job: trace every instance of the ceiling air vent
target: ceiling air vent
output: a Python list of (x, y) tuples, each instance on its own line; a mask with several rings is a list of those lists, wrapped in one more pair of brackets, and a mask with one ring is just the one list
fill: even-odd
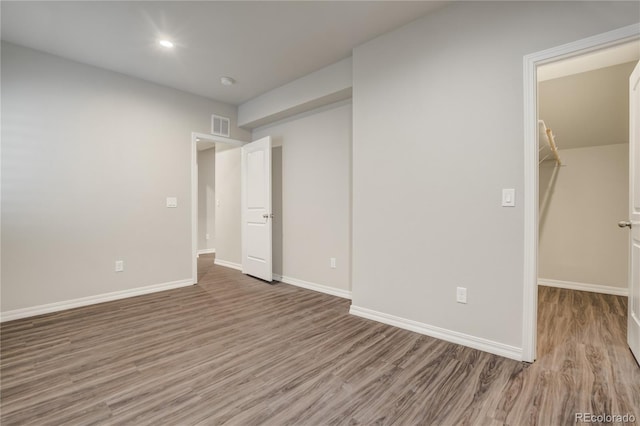
[(230, 131), (230, 119), (225, 117), (219, 116), (214, 114), (212, 117), (212, 128), (211, 133), (215, 135), (229, 137)]

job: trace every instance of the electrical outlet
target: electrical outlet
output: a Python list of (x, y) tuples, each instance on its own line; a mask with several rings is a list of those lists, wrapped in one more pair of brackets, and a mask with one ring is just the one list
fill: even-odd
[(120, 272), (124, 271), (124, 262), (121, 260), (117, 260), (119, 261), (115, 261), (115, 272)]
[(330, 258), (330, 266), (333, 270), (334, 269), (337, 267), (336, 264), (336, 258)]
[(206, 236), (206, 240), (209, 240), (210, 238), (210, 234), (207, 233)]
[(467, 289), (463, 287), (457, 287), (456, 292), (456, 302), (466, 304), (467, 302)]

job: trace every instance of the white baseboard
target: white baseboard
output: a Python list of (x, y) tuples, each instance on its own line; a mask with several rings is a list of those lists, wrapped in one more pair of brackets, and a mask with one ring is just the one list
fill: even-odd
[(549, 279), (539, 278), (538, 281), (538, 285), (583, 291), (607, 294), (623, 296), (628, 296), (628, 288), (623, 288), (611, 286), (583, 283), (565, 281)]
[(152, 293), (193, 285), (193, 279), (187, 279), (171, 282), (158, 284), (113, 292), (53, 303), (3, 312), (0, 315), (0, 322), (8, 321), (40, 315), (80, 307), (111, 301)]
[(415, 321), (376, 311), (369, 309), (351, 305), (350, 310), (350, 314), (419, 333), (450, 342), (462, 345), (508, 358), (520, 361), (522, 360), (522, 349), (520, 348), (481, 338)]
[(214, 264), (217, 265), (226, 267), (242, 271), (242, 265), (240, 264), (216, 258), (214, 261)]
[(315, 283), (310, 282), (290, 277), (273, 274), (273, 279), (284, 283), (307, 289), (343, 298), (351, 300), (352, 296), (351, 292), (349, 291)]
[(216, 253), (216, 252), (215, 248), (209, 248), (211, 249), (206, 249), (198, 250), (197, 253), (198, 255), (205, 254)]

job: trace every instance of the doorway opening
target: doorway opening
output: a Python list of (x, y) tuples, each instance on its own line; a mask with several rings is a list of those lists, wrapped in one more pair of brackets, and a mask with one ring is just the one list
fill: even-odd
[[(191, 143), (191, 193), (192, 251), (191, 255), (192, 261), (192, 278), (194, 284), (198, 282), (198, 259), (200, 255), (213, 257), (220, 239), (216, 238), (216, 209), (220, 207), (219, 179), (215, 179), (218, 153), (227, 149), (243, 146), (244, 142), (228, 138), (207, 134), (192, 132)], [(233, 267), (237, 269), (237, 265), (224, 265)]]
[(216, 205), (220, 204), (216, 198), (216, 150), (215, 143), (200, 140), (197, 144), (198, 195), (198, 229), (197, 233), (198, 247), (197, 253), (198, 261), (198, 280), (199, 282), (203, 274), (203, 270), (210, 266), (209, 264), (214, 262), (216, 241), (215, 236), (216, 232), (215, 227)]
[[(548, 216), (544, 216), (540, 208), (550, 209), (549, 198), (558, 196), (557, 187), (560, 177), (567, 174), (557, 162), (551, 169), (543, 173), (539, 172), (541, 165), (539, 160), (544, 160), (544, 153), (541, 157), (539, 139), (545, 137), (546, 131), (541, 136), (539, 119), (548, 120), (539, 116), (539, 108), (538, 73), (544, 75), (543, 65), (549, 66), (548, 70), (553, 68), (554, 64), (561, 68), (560, 61), (599, 54), (610, 48), (618, 47), (640, 39), (640, 26), (633, 25), (603, 34), (526, 56), (524, 60), (524, 92), (525, 163), (524, 210), (525, 215), (524, 278), (523, 331), (522, 357), (524, 361), (533, 362), (537, 355), (538, 307), (538, 270), (540, 263), (539, 249), (540, 219), (545, 219), (544, 227), (548, 227)], [(614, 221), (612, 231), (617, 231)], [(545, 182), (538, 182), (541, 176)], [(563, 152), (559, 152), (561, 161)], [(539, 195), (548, 197), (539, 199)], [(555, 161), (555, 154), (550, 157)], [(583, 228), (582, 232), (589, 232)], [(549, 215), (547, 210), (544, 214)]]
[(591, 344), (603, 348), (615, 341), (626, 351), (627, 296), (629, 283), (629, 231), (617, 228), (617, 222), (628, 217), (629, 197), (629, 78), (640, 56), (640, 40), (540, 66), (537, 70), (538, 90), (539, 155), (538, 300), (537, 357), (550, 357), (571, 352), (579, 345)]

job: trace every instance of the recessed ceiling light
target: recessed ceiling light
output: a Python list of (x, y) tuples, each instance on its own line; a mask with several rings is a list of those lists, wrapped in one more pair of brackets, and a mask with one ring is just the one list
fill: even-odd
[(232, 78), (227, 76), (223, 76), (220, 80), (221, 84), (226, 86), (230, 86), (234, 84), (235, 84), (236, 81)]
[(166, 48), (172, 48), (174, 47), (174, 43), (168, 40), (163, 40), (165, 39), (159, 41), (159, 43), (160, 45)]

